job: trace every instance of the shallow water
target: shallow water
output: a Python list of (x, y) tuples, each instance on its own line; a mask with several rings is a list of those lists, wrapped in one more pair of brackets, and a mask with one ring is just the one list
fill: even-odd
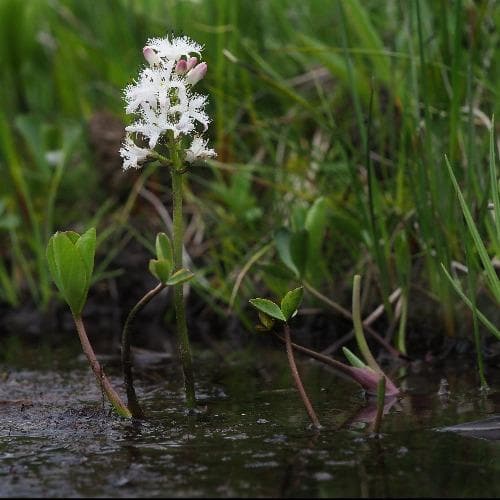
[[(478, 392), (473, 367), (410, 367), (400, 381), (407, 395), (395, 403), (384, 418), (380, 436), (372, 433), (371, 411), (358, 388), (315, 363), (304, 361), (298, 366), (324, 429), (319, 434), (312, 431), (297, 393), (292, 389), (284, 352), (255, 352), (250, 356), (224, 363), (210, 355), (198, 355), (198, 391), (202, 412), (188, 417), (183, 408), (176, 361), (163, 362), (165, 367), (142, 369), (138, 382), (138, 393), (150, 418), (144, 422), (129, 422), (110, 415), (84, 362), (73, 362), (71, 370), (21, 370), (0, 366), (0, 496), (110, 496), (114, 497), (145, 496), (245, 497), (362, 496), (500, 496), (500, 480), (496, 474), (500, 466), (500, 442), (436, 429), (487, 418), (500, 412), (500, 394), (492, 391), (485, 396)], [(489, 374), (492, 386), (500, 387), (500, 376)], [(120, 388), (120, 377), (112, 377)]]

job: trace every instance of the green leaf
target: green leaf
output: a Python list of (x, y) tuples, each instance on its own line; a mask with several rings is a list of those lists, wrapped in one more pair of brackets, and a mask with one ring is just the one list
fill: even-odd
[(149, 262), (149, 270), (160, 282), (165, 283), (167, 282), (171, 275), (171, 266), (169, 262), (165, 260), (159, 260), (151, 259)]
[(272, 329), (275, 323), (275, 319), (265, 313), (261, 311), (258, 311), (259, 320), (261, 321), (263, 327), (268, 331)]
[(165, 260), (170, 263), (170, 267), (173, 268), (173, 251), (171, 242), (168, 236), (164, 233), (158, 233), (156, 240), (156, 254), (158, 260)]
[(77, 240), (75, 245), (77, 250), (79, 251), (85, 263), (88, 276), (90, 281), (93, 272), (95, 252), (96, 248), (96, 228), (91, 228), (80, 236)]
[(348, 348), (344, 347), (342, 349), (346, 357), (351, 364), (353, 366), (357, 368), (368, 368), (368, 366), (359, 358), (354, 354), (348, 349)]
[(478, 253), (484, 267), (490, 290), (498, 302), (500, 302), (500, 281), (498, 277), (485, 247), (464, 197), (461, 191), (451, 166), (446, 155), (445, 156), (445, 162), (453, 185), (460, 203), (467, 226), (474, 242), (475, 247)]
[(74, 231), (64, 231), (64, 233), (70, 240), (73, 244), (77, 244), (76, 243), (80, 237), (80, 234)]
[(313, 280), (319, 279), (323, 273), (324, 263), (321, 253), (322, 245), (323, 245), (326, 226), (326, 213), (327, 205), (325, 197), (319, 197), (310, 208), (307, 213), (304, 227), (308, 232), (307, 270), (311, 273)]
[(271, 301), (271, 300), (259, 298), (250, 299), (250, 303), (256, 308), (260, 311), (272, 317), (281, 321), (286, 322), (286, 319), (278, 305)]
[[(443, 263), (441, 263), (441, 267), (447, 278), (456, 291), (460, 296), (464, 303), (473, 311), (475, 309), (474, 305), (470, 299), (466, 295), (463, 291), (459, 282), (454, 279), (448, 272), (445, 267)], [(479, 319), (490, 331), (494, 335), (500, 340), (500, 330), (480, 311), (476, 308), (476, 313)]]
[(308, 257), (308, 247), (309, 237), (308, 232), (305, 228), (296, 232), (291, 235), (290, 244), (290, 251), (291, 257), (299, 273), (300, 277), (304, 276), (306, 268)]
[(499, 181), (497, 178), (497, 171), (495, 159), (495, 138), (494, 140), (495, 122), (494, 117), (492, 117), (490, 131), (489, 154), (489, 162), (490, 182), (492, 193), (493, 207), (493, 211), (496, 229), (496, 241), (497, 251), (500, 251), (500, 196)]
[(286, 228), (279, 228), (274, 235), (274, 239), (276, 246), (277, 251), (280, 258), (287, 268), (291, 270), (297, 278), (300, 275), (299, 270), (293, 261), (290, 248), (291, 244), (291, 232)]
[(90, 276), (87, 271), (87, 266), (81, 254), (72, 241), (73, 235), (67, 235), (66, 233), (58, 232), (50, 239), (47, 251), (47, 255), (49, 262), (49, 269), (58, 288), (75, 316), (80, 315), (86, 300), (90, 281)]
[(288, 292), (283, 298), (281, 302), (281, 310), (283, 314), (287, 321), (291, 318), (298, 308), (302, 300), (303, 296), (303, 287), (298, 287)]
[(166, 281), (166, 284), (170, 286), (179, 285), (184, 283), (190, 280), (194, 277), (194, 274), (190, 271), (186, 269), (181, 269), (177, 271)]

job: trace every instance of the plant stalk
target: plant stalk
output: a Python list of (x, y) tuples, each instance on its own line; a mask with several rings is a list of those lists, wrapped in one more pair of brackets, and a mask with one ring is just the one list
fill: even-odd
[(133, 417), (139, 419), (143, 419), (145, 415), (139, 403), (134, 387), (133, 383), (132, 362), (130, 350), (131, 327), (136, 316), (159, 292), (165, 288), (165, 284), (159, 283), (158, 285), (143, 296), (130, 312), (123, 327), (122, 338), (122, 367), (125, 386), (127, 395), (128, 405)]
[[(182, 365), (186, 398), (186, 403), (188, 408), (194, 408), (196, 403), (192, 358), (186, 320), (186, 314), (183, 293), (183, 284), (174, 285), (174, 301), (176, 313), (177, 327), (177, 338), (180, 360)], [(177, 147), (172, 139), (171, 146), (171, 153), (174, 166), (171, 168), (172, 182), (173, 210), (173, 244), (174, 272), (182, 268), (183, 262), (183, 239), (184, 229), (182, 208), (183, 198), (183, 189), (182, 164), (179, 157)]]
[(296, 365), (293, 353), (290, 330), (289, 326), (285, 323), (284, 327), (286, 350), (289, 363), (290, 367), (295, 383), (303, 402), (307, 412), (315, 428), (320, 429), (321, 425), (314, 410), (303, 385)]
[(128, 418), (132, 417), (131, 413), (112, 386), (109, 380), (102, 369), (96, 357), (87, 335), (81, 315), (73, 316), (83, 350), (87, 358), (96, 377), (99, 386), (106, 395), (111, 404), (119, 415)]
[(370, 350), (363, 332), (363, 326), (361, 316), (360, 292), (361, 284), (361, 275), (355, 275), (353, 283), (352, 300), (352, 313), (355, 336), (357, 343), (366, 363), (375, 371), (383, 375), (383, 372), (373, 356)]

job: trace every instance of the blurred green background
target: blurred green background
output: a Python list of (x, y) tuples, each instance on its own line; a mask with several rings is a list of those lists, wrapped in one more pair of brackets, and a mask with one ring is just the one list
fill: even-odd
[[(499, 1), (405, 0), (385, 2), (377, 0), (142, 0), (0, 0), (0, 298), (3, 310), (29, 306), (43, 312), (58, 299), (47, 272), (44, 247), (54, 230), (98, 228), (98, 282), (120, 277), (138, 299), (145, 291), (140, 276), (147, 275), (147, 263), (157, 231), (168, 227), (169, 174), (153, 169), (123, 173), (118, 151), (126, 122), (122, 93), (143, 65), (142, 48), (149, 37), (184, 34), (203, 44), (209, 71), (199, 90), (210, 95), (211, 144), (219, 154), (217, 160), (189, 172), (186, 218), (186, 248), (198, 277), (193, 290), (209, 310), (227, 318), (231, 311), (249, 327), (254, 319), (246, 311), (248, 298), (258, 295), (273, 297), (302, 281), (310, 292), (305, 304), (321, 311), (329, 308), (324, 297), (349, 309), (353, 273), (363, 274), (365, 313), (384, 303), (387, 329), (402, 349), (407, 327), (424, 337), (423, 324), (439, 335), (469, 335), (473, 318), (442, 271), (442, 264), (494, 323), (498, 318), (498, 305), (485, 279), (480, 257), (466, 226), (444, 159), (447, 155), (489, 256), (498, 267), (499, 245), (491, 204), (495, 183), (491, 176), (490, 139), (493, 115), (499, 116)], [(390, 295), (399, 288), (399, 295), (391, 302)]]

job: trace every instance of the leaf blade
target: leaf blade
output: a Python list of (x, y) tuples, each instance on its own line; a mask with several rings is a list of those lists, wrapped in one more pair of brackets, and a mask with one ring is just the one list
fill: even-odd
[(249, 301), (255, 308), (264, 313), (272, 317), (281, 321), (286, 322), (286, 319), (281, 310), (279, 306), (270, 300), (268, 299), (256, 298), (254, 299), (250, 299)]
[(303, 287), (298, 287), (286, 293), (281, 302), (281, 310), (283, 314), (287, 321), (291, 318), (298, 308), (303, 298)]

